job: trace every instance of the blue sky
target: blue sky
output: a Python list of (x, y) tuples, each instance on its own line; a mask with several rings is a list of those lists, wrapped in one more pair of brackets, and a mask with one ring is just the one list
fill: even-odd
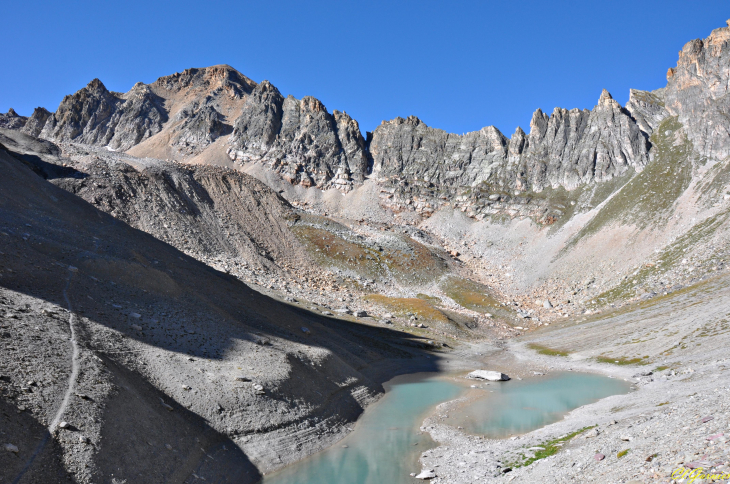
[(532, 114), (537, 107), (549, 112), (555, 107), (592, 109), (604, 87), (622, 104), (627, 101), (630, 87), (649, 90), (664, 87), (666, 70), (676, 64), (678, 51), (689, 39), (704, 38), (730, 18), (728, 0), (538, 1), (333, 1), (137, 1), (23, 1), (3, 3), (3, 48), (0, 52), (0, 112), (12, 107), (26, 116), (38, 105), (54, 111), (64, 95), (75, 92), (97, 76), (110, 90), (128, 91), (137, 80), (147, 83), (185, 68), (227, 63), (257, 82), (267, 78), (285, 94), (312, 95), (322, 100), (329, 110), (342, 109), (359, 121), (363, 132), (372, 130), (383, 120), (414, 114), (431, 126), (459, 133), (494, 124), (509, 137), (518, 125), (528, 130)]

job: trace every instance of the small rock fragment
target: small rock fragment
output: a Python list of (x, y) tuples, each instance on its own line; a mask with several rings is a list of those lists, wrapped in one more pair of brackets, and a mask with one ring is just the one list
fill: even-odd
[(601, 461), (605, 459), (605, 455), (600, 453), (598, 453), (594, 455), (594, 460), (599, 461)]
[(12, 444), (8, 443), (7, 443), (3, 445), (4, 449), (4, 450), (9, 452), (16, 453), (16, 455), (19, 451), (18, 447)]
[(414, 477), (417, 479), (426, 480), (435, 478), (436, 476), (434, 470), (430, 469), (424, 469), (426, 470), (422, 470), (419, 474)]
[(631, 377), (634, 378), (645, 377), (653, 375), (653, 372), (651, 371), (644, 371), (635, 374)]

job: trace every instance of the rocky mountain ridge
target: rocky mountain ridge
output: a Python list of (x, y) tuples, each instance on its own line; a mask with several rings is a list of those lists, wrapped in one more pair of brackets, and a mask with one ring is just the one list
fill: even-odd
[[(631, 169), (641, 171), (649, 159), (651, 128), (668, 112), (647, 106), (646, 120), (640, 104), (652, 97), (651, 107), (661, 104), (662, 93), (635, 91), (624, 109), (605, 90), (593, 110), (556, 109), (549, 115), (538, 109), (532, 117), (529, 135), (519, 128), (509, 139), (492, 126), (460, 136), (429, 127), (415, 117), (384, 122), (364, 139), (355, 120), (336, 109), (331, 114), (319, 100), (307, 96), (300, 100), (282, 95), (268, 80), (257, 84), (228, 66), (215, 66), (203, 69), (189, 69), (180, 74), (163, 77), (148, 86), (138, 82), (127, 94), (110, 93), (98, 79), (62, 101), (56, 113), (35, 112), (27, 132), (56, 142), (73, 141), (125, 151), (137, 146), (132, 154), (154, 156), (162, 140), (150, 140), (163, 135), (166, 147), (175, 149), (173, 158), (181, 161), (204, 152), (216, 139), (227, 136), (224, 151), (234, 163), (261, 163), (287, 181), (304, 187), (335, 188), (345, 193), (371, 176), (384, 186), (425, 185), (418, 193), (427, 199), (422, 208), (425, 214), (442, 204), (437, 197), (429, 197), (427, 187), (438, 186), (447, 196), (464, 187), (488, 187), (493, 193), (540, 192), (547, 187), (573, 189), (581, 185), (609, 180)], [(182, 95), (187, 102), (173, 102)], [(227, 111), (220, 101), (228, 101)]]
[[(13, 111), (0, 117), (3, 126), (57, 142), (72, 141), (124, 151), (146, 142), (162, 133), (180, 161), (204, 152), (216, 139), (227, 136), (224, 151), (236, 163), (261, 163), (291, 184), (325, 189), (333, 187), (345, 192), (361, 184), (368, 175), (393, 192), (413, 192), (422, 199), (408, 207), (395, 200), (383, 200), (386, 206), (399, 210), (414, 208), (427, 215), (443, 204), (443, 195), (449, 199), (471, 187), (492, 195), (511, 197), (561, 187), (571, 191), (579, 186), (608, 181), (631, 170), (641, 171), (650, 159), (651, 145), (649, 137), (661, 121), (671, 114), (684, 124), (691, 124), (688, 133), (700, 153), (722, 159), (730, 152), (730, 143), (721, 140), (724, 127), (718, 121), (730, 108), (724, 99), (727, 92), (727, 41), (730, 31), (727, 27), (714, 30), (708, 39), (691, 41), (683, 48), (676, 68), (669, 69), (667, 88), (651, 92), (633, 90), (625, 108), (619, 105), (605, 89), (593, 110), (555, 108), (551, 114), (535, 111), (527, 134), (519, 127), (509, 139), (492, 126), (460, 136), (431, 128), (415, 117), (384, 122), (364, 139), (355, 120), (342, 111), (329, 112), (319, 100), (307, 96), (300, 100), (284, 96), (268, 81), (257, 84), (226, 65), (190, 70), (161, 78), (149, 85), (138, 83), (126, 94), (109, 92), (98, 78), (76, 93), (65, 98), (54, 114), (40, 108), (27, 120)], [(171, 102), (177, 97), (186, 97), (186, 103)], [(139, 157), (145, 150), (142, 146), (133, 153)], [(470, 191), (471, 199), (485, 198)], [(697, 123), (688, 123), (689, 118), (703, 120)]]

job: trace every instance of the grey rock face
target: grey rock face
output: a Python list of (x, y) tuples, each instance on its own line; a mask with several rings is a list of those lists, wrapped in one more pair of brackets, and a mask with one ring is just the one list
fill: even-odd
[(630, 168), (641, 170), (648, 161), (649, 143), (628, 111), (624, 109), (604, 90), (597, 105), (592, 111), (568, 110), (556, 108), (550, 117), (538, 109), (533, 116), (529, 136), (519, 128), (509, 140), (495, 128), (489, 127), (461, 136), (430, 128), (414, 117), (383, 123), (373, 132), (369, 146), (374, 163), (373, 172), (379, 179), (404, 178), (444, 186), (475, 186), (482, 183), (508, 190), (540, 192), (547, 187), (563, 187), (571, 189), (585, 183), (605, 181), (623, 173)]
[(282, 107), (284, 98), (276, 88), (264, 79), (253, 91), (246, 101), (240, 116), (236, 119), (232, 136), (234, 148), (242, 151), (240, 155), (236, 154), (235, 159), (243, 158), (245, 151), (248, 157), (255, 159), (262, 157), (273, 144), (281, 128), (282, 122)]
[(650, 135), (669, 114), (665, 108), (664, 99), (665, 87), (651, 92), (632, 89), (630, 91), (630, 98), (626, 105), (626, 109), (630, 112), (640, 129), (644, 132)]
[(650, 146), (645, 135), (627, 112), (604, 89), (593, 111), (586, 111), (555, 109), (549, 120), (537, 113), (533, 118), (527, 148), (523, 151), (521, 161), (528, 175), (520, 181), (518, 169), (515, 187), (539, 191), (548, 186), (555, 188), (559, 186), (571, 189), (585, 183), (606, 181), (625, 172), (631, 167), (640, 172), (649, 160), (648, 154)]
[(532, 194), (551, 188), (572, 189), (585, 184), (607, 181), (632, 169), (640, 172), (649, 160), (650, 143), (628, 110), (622, 108), (605, 89), (593, 111), (556, 108), (550, 116), (538, 109), (533, 115), (529, 136), (519, 127), (509, 140), (493, 126), (460, 136), (429, 127), (414, 117), (384, 122), (368, 136), (369, 148), (373, 161), (373, 176), (383, 186), (380, 203), (396, 212), (412, 209), (427, 216), (444, 204), (449, 203), (476, 218), (503, 213), (513, 216), (529, 216), (549, 225), (562, 215), (561, 209), (554, 210), (543, 200), (531, 201)]
[(730, 89), (727, 80), (730, 75), (730, 19), (727, 27), (716, 29), (704, 40), (698, 39), (688, 42), (679, 53), (679, 58), (676, 68), (669, 69), (667, 76), (668, 81), (665, 93), (666, 110), (672, 115), (678, 116), (679, 122), (683, 124), (688, 137), (693, 143), (696, 150), (707, 158), (722, 159), (730, 155), (730, 126), (727, 121), (730, 114), (730, 96), (727, 95)]
[(172, 140), (171, 144), (179, 149), (184, 151), (188, 154), (196, 154), (201, 152), (211, 143), (221, 136), (230, 133), (231, 127), (224, 123), (224, 118), (212, 105), (207, 105), (200, 107), (198, 103), (193, 103), (179, 111), (176, 120), (182, 122), (174, 128), (175, 135)]
[(27, 122), (28, 118), (23, 116), (18, 115), (13, 108), (9, 108), (8, 112), (4, 114), (0, 112), (0, 128), (11, 129), (21, 129)]
[(491, 169), (503, 164), (506, 158), (508, 140), (493, 126), (461, 136), (429, 127), (413, 115), (406, 119), (397, 118), (389, 122), (383, 122), (372, 134), (369, 144), (370, 153), (373, 158), (373, 175), (380, 179), (405, 179), (441, 185), (462, 186), (480, 182), (492, 175)]
[(49, 111), (42, 107), (37, 107), (34, 111), (21, 130), (22, 132), (35, 137), (39, 136), (48, 119), (52, 115)]
[(346, 190), (355, 182), (362, 182), (367, 169), (367, 159), (364, 140), (360, 132), (357, 122), (344, 113), (336, 111), (331, 115), (319, 100), (308, 96), (298, 100), (292, 96), (284, 98), (278, 90), (266, 80), (258, 85), (247, 99), (241, 114), (235, 122), (230, 141), (231, 147), (228, 152), (232, 160), (240, 162), (265, 162), (290, 183), (325, 188), (334, 187)]
[(41, 137), (58, 141), (71, 141), (106, 146), (116, 150), (126, 150), (160, 131), (163, 123), (167, 120), (167, 114), (161, 104), (161, 99), (152, 92), (149, 87), (141, 83), (136, 84), (128, 94), (112, 93), (96, 78), (78, 92), (63, 99), (56, 113), (49, 117), (41, 133)]

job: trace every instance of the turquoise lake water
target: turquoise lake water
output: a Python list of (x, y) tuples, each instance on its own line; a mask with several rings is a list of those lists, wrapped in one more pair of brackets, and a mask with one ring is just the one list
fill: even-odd
[(612, 395), (628, 393), (631, 385), (625, 381), (592, 374), (568, 372), (556, 373), (521, 381), (498, 382), (487, 385), (482, 384), (487, 395), (449, 415), (446, 423), (455, 426), (461, 426), (469, 433), (483, 435), (492, 438), (502, 438), (531, 431), (562, 419), (565, 414), (574, 409)]
[[(434, 445), (429, 436), (419, 430), (422, 421), (438, 404), (458, 397), (469, 390), (466, 385), (460, 385), (447, 379), (429, 378), (416, 379), (412, 377), (401, 378), (386, 386), (386, 395), (377, 403), (368, 408), (351, 434), (330, 448), (264, 478), (261, 484), (409, 484), (416, 481), (408, 474), (421, 471), (418, 459), (422, 451)], [(629, 383), (596, 375), (566, 372), (527, 380), (482, 384), (483, 390), (484, 396), (449, 415), (448, 423), (462, 426), (467, 432), (495, 437), (502, 437), (527, 432), (561, 419), (566, 412), (610, 395), (629, 392)]]
[(386, 386), (386, 394), (380, 401), (368, 408), (358, 421), (354, 432), (330, 448), (313, 456), (264, 478), (262, 484), (396, 484), (414, 482), (408, 475), (412, 472), (420, 472), (419, 454), (433, 445), (429, 435), (420, 432), (419, 427), (430, 409), (442, 402), (456, 398), (467, 389), (463, 386), (445, 380), (429, 379), (399, 383), (397, 378), (396, 383)]

